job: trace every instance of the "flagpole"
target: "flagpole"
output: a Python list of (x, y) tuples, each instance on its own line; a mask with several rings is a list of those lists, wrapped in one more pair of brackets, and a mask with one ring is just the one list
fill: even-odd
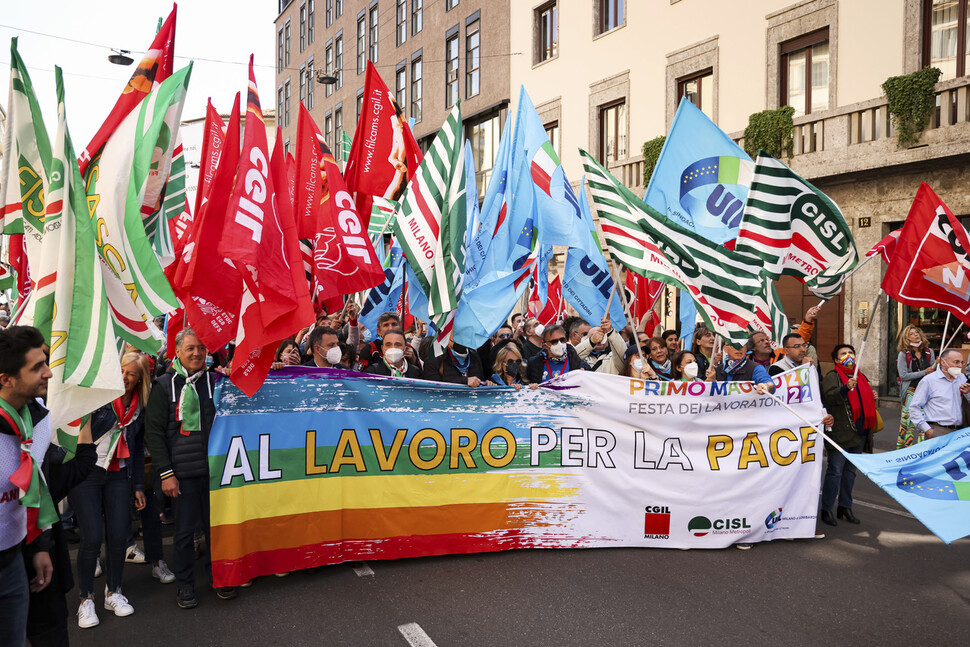
[(796, 411), (777, 395), (774, 393), (767, 394), (797, 417), (803, 421), (820, 434), (824, 440), (828, 440), (829, 444), (845, 455), (847, 453), (825, 433), (823, 428), (817, 426), (811, 422), (801, 414)]
[[(877, 253), (867, 257), (854, 268), (846, 274), (843, 280), (843, 285), (850, 278), (859, 270), (874, 258), (881, 257), (881, 255)], [(829, 299), (822, 299), (816, 307), (820, 307), (829, 301)]]
[[(638, 336), (638, 322), (634, 320), (633, 316), (625, 296), (625, 291), (620, 293), (621, 303), (627, 316), (634, 321), (632, 325), (634, 333), (634, 343), (641, 362), (644, 367), (650, 368), (643, 355), (641, 345)], [(615, 274), (619, 275), (615, 262), (611, 255), (609, 261)]]
[(609, 318), (613, 298), (617, 290), (617, 282), (615, 279), (613, 282), (613, 287), (610, 294), (606, 305), (605, 316)]
[(950, 348), (952, 344), (955, 340), (959, 332), (962, 328), (964, 324), (963, 324), (962, 320), (958, 327), (954, 331), (952, 335), (949, 339), (944, 345), (944, 349)]
[(865, 349), (867, 339), (873, 323), (876, 317), (877, 312), (882, 300), (883, 289), (881, 287), (875, 298), (875, 304), (872, 309), (872, 310), (863, 340), (856, 358), (856, 364), (853, 379), (856, 379), (860, 369), (862, 357)]

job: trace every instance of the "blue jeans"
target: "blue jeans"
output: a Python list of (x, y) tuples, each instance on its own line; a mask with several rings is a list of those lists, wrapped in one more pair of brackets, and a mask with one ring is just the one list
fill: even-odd
[[(838, 449), (828, 446), (827, 459), (827, 467), (823, 482), (822, 495), (822, 510), (833, 511), (837, 498), (839, 507), (851, 508), (853, 503), (852, 492), (857, 471), (854, 465), (848, 461)], [(861, 454), (863, 449), (863, 443), (854, 448), (843, 450), (848, 453)]]
[(94, 594), (94, 572), (103, 541), (106, 545), (105, 575), (108, 590), (113, 592), (120, 591), (130, 520), (129, 512), (131, 493), (127, 471), (108, 471), (105, 477), (90, 477), (74, 488), (69, 495), (70, 502), (75, 511), (79, 526), (80, 544), (77, 558), (78, 586), (82, 600)]
[(18, 553), (0, 572), (0, 645), (23, 645), (26, 638), (29, 598), (28, 581), (23, 557)]

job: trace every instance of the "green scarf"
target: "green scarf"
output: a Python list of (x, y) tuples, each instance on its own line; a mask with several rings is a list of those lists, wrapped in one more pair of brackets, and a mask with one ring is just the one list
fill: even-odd
[(0, 397), (0, 418), (5, 419), (19, 439), (21, 447), (20, 465), (10, 478), (10, 482), (20, 490), (20, 503), (28, 508), (28, 542), (33, 540), (41, 531), (58, 521), (59, 517), (38, 461), (29, 450), (32, 444), (33, 426), (29, 411), (26, 405), (19, 412)]
[(178, 399), (176, 414), (177, 420), (182, 422), (181, 433), (186, 436), (192, 431), (201, 430), (200, 404), (195, 382), (205, 374), (204, 370), (199, 371), (190, 377), (178, 358), (172, 362), (172, 368), (177, 374), (185, 379), (185, 385)]

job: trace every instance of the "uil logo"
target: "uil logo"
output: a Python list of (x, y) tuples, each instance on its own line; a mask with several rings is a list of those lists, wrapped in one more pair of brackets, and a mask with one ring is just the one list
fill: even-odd
[[(967, 476), (970, 471), (970, 449), (942, 465), (948, 478), (937, 478), (918, 472), (908, 472), (905, 467), (900, 469), (897, 476), (897, 487), (901, 490), (929, 499), (958, 501), (970, 501), (970, 481)], [(961, 460), (965, 469), (961, 469)]]
[(765, 520), (765, 524), (766, 528), (770, 530), (773, 529), (776, 525), (782, 521), (782, 508), (777, 508), (779, 509), (773, 511), (767, 516)]

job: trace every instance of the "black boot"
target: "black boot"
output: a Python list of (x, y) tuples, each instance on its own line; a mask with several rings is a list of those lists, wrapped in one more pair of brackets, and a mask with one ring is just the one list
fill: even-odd
[(837, 517), (851, 523), (855, 524), (859, 524), (860, 520), (854, 515), (851, 508), (839, 506), (837, 509)]
[(820, 520), (824, 523), (831, 526), (837, 526), (838, 524), (834, 515), (830, 510), (822, 509), (820, 515)]

